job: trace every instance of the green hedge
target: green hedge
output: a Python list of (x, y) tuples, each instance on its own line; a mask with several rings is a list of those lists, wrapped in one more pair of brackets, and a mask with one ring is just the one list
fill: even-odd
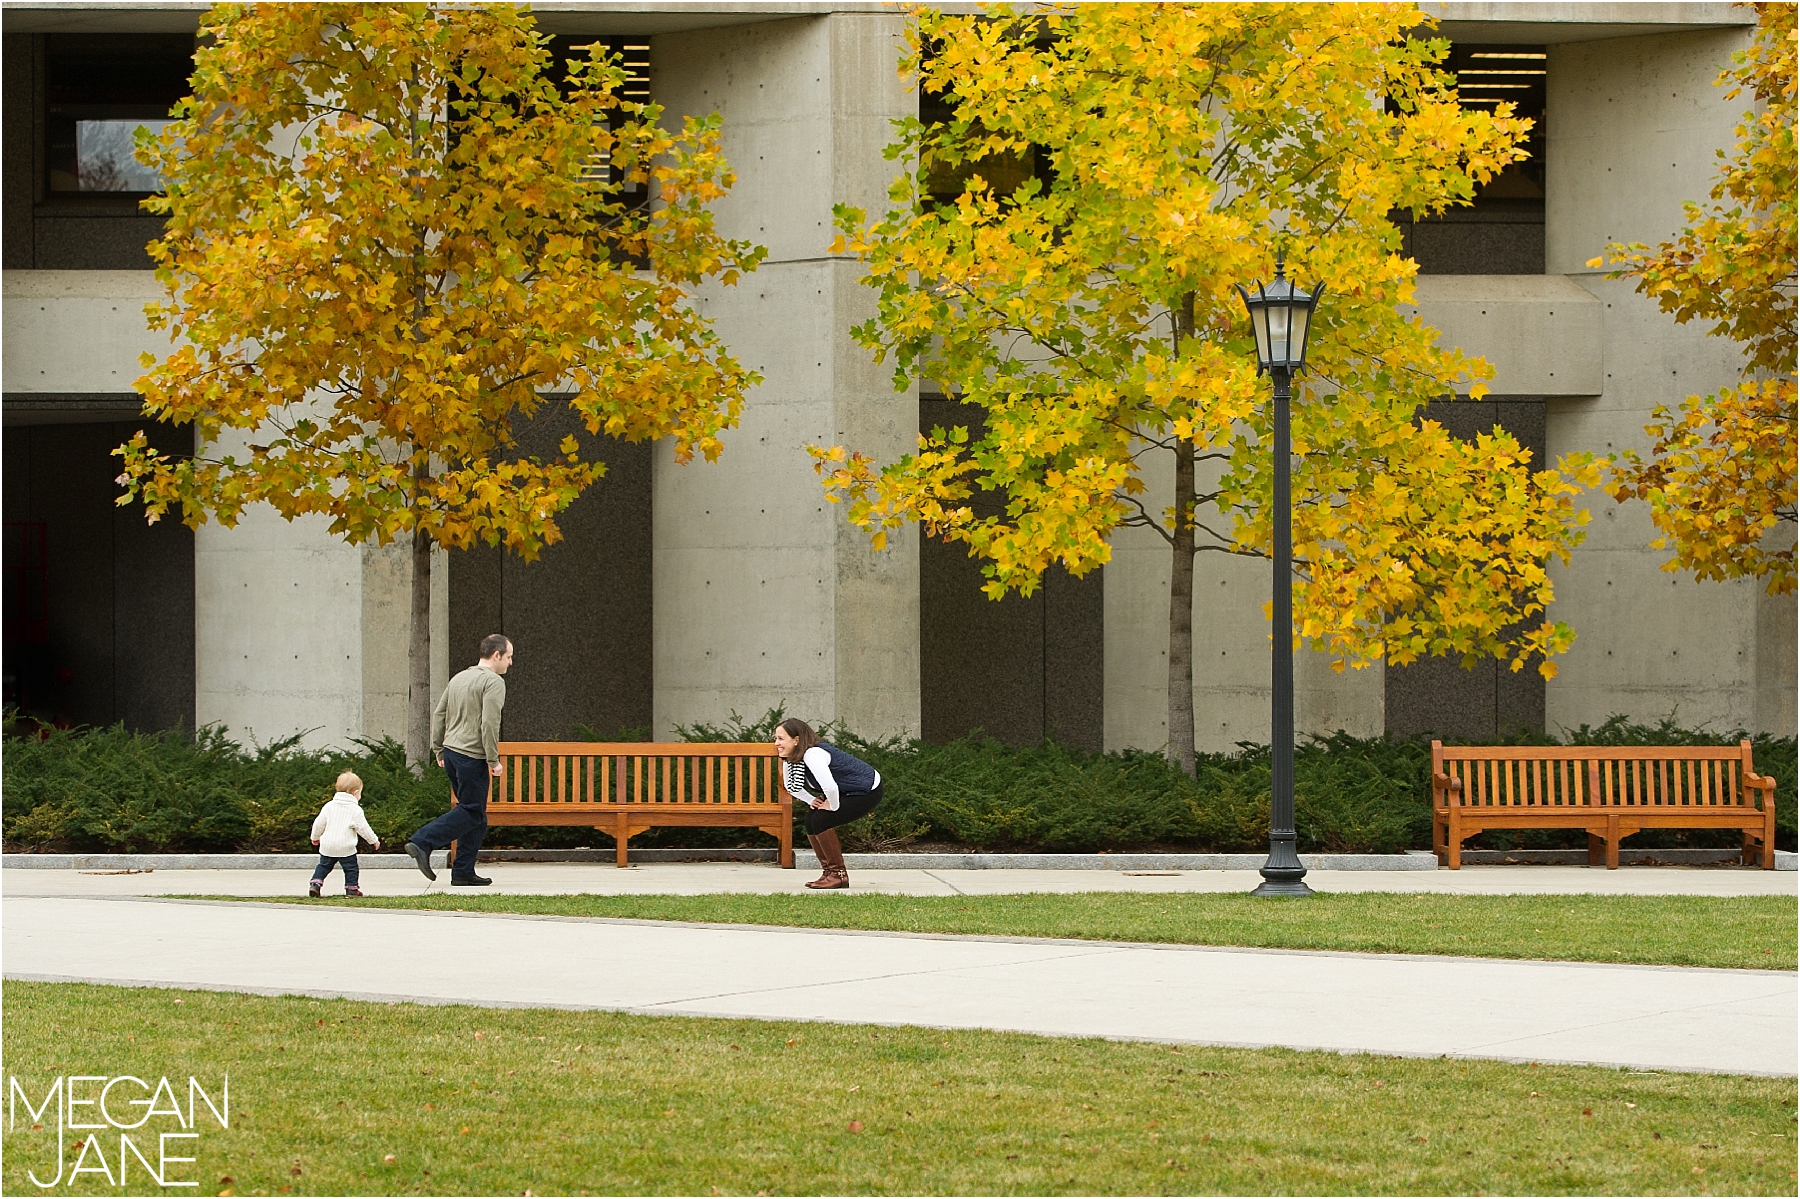
[[(341, 769), (365, 778), (365, 811), (384, 843), (392, 845), (447, 807), (448, 782), (435, 768), (415, 778), (395, 741), (358, 742), (355, 751), (304, 751), (295, 738), (247, 751), (223, 732), (135, 734), (121, 728), (26, 732), (9, 724), (3, 750), (4, 800), (0, 823), (8, 851), (220, 852), (306, 851), (309, 825)], [(976, 735), (945, 744), (868, 740), (828, 727), (823, 734), (878, 767), (887, 782), (885, 801), (874, 814), (843, 829), (848, 848), (869, 850), (937, 843), (995, 851), (1175, 850), (1197, 852), (1255, 851), (1267, 845), (1269, 766), (1268, 748), (1245, 744), (1236, 753), (1202, 755), (1191, 779), (1152, 752), (1087, 753), (1052, 744), (1022, 749)], [(1429, 846), (1428, 743), (1352, 737), (1309, 738), (1296, 749), (1296, 825), (1302, 851), (1388, 853)], [(1565, 737), (1572, 744), (1705, 744), (1734, 742), (1739, 737), (1613, 718), (1597, 728), (1582, 726)], [(1795, 848), (1796, 739), (1753, 737), (1757, 769), (1777, 778), (1779, 845)], [(496, 828), (489, 847), (604, 847), (611, 839), (590, 829)], [(762, 835), (736, 830), (657, 829), (633, 839), (633, 845), (721, 846), (758, 843)], [(766, 740), (783, 712), (776, 708), (757, 721), (681, 727), (690, 741)], [(1734, 845), (1737, 833), (1657, 830), (1639, 834), (1631, 843), (1650, 847)], [(1473, 845), (1500, 848), (1586, 845), (1580, 835), (1530, 831), (1485, 834)]]
[(357, 743), (357, 752), (302, 750), (297, 736), (248, 751), (230, 740), (222, 728), (137, 735), (122, 728), (20, 731), (9, 723), (3, 749), (4, 799), (0, 820), (7, 851), (148, 852), (308, 852), (310, 825), (343, 769), (357, 772), (365, 782), (364, 807), (372, 828), (387, 846), (448, 807), (449, 787), (443, 771), (429, 770), (419, 779), (406, 767), (404, 747), (391, 739)]

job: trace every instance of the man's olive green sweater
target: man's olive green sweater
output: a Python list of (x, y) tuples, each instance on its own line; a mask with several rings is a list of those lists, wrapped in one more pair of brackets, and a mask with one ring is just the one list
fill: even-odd
[(484, 759), (491, 765), (499, 763), (498, 744), (506, 689), (503, 678), (488, 667), (479, 664), (468, 668), (453, 677), (436, 705), (432, 720), (431, 743), (433, 758), (438, 757), (444, 748), (470, 757)]

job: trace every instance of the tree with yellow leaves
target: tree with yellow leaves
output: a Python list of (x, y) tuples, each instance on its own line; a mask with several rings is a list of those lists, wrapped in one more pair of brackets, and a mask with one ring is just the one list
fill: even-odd
[[(1118, 529), (1153, 529), (1171, 549), (1168, 755), (1191, 772), (1194, 760), (1192, 617), (1196, 553), (1268, 554), (1271, 536), (1270, 412), (1236, 287), (1269, 277), (1281, 251), (1296, 279), (1328, 283), (1293, 406), (1295, 629), (1274, 632), (1331, 651), (1339, 667), (1454, 653), (1468, 666), (1487, 655), (1549, 673), (1574, 633), (1542, 616), (1552, 594), (1546, 566), (1581, 538), (1572, 478), (1532, 467), (1528, 452), (1502, 431), (1463, 443), (1419, 415), (1425, 403), (1459, 392), (1481, 396), (1488, 365), (1437, 345), (1435, 331), (1404, 315), (1417, 265), (1400, 256), (1394, 209), (1426, 214), (1472, 199), (1475, 187), (1518, 158), (1526, 121), (1459, 106), (1451, 79), (1434, 69), (1448, 44), (1420, 37), (1430, 20), (1410, 5), (1200, 3), (1075, 5), (976, 17), (919, 12), (906, 68), (954, 106), (945, 123), (905, 123), (892, 155), (917, 159), (917, 172), (897, 180), (884, 218), (839, 209), (840, 245), (865, 261), (879, 309), (854, 335), (896, 368), (896, 386), (926, 378), (986, 412), (979, 433), (961, 427), (922, 435), (918, 452), (882, 468), (845, 446), (813, 451), (829, 492), (876, 538), (912, 519), (982, 559), (990, 596), (1032, 591), (1053, 562), (1078, 576), (1107, 562)], [(1174, 501), (1154, 508), (1142, 464), (1156, 450), (1173, 458)], [(968, 501), (976, 488), (1004, 495), (1004, 513), (978, 517)], [(927, 181), (958, 180), (957, 195), (933, 198)]]
[(553, 80), (547, 41), (514, 5), (392, 4), (218, 4), (203, 21), (191, 95), (159, 138), (140, 132), (140, 157), (160, 171), (167, 190), (145, 203), (169, 222), (150, 250), (169, 299), (148, 309), (152, 328), (168, 330), (175, 348), (138, 381), (148, 415), (196, 427), (199, 451), (189, 458), (159, 455), (140, 434), (123, 448), (122, 504), (141, 499), (152, 521), (175, 508), (186, 522), (234, 525), (248, 505), (266, 502), (287, 519), (319, 513), (350, 543), (413, 541), (408, 756), (422, 762), (428, 749), (430, 547), (499, 544), (529, 559), (560, 537), (555, 517), (605, 472), (569, 437), (549, 462), (518, 454), (512, 426), (549, 403), (568, 404), (591, 432), (634, 440), (673, 438), (677, 460), (716, 456), (756, 376), (735, 363), (688, 301), (694, 285), (755, 269), (764, 251), (717, 235), (708, 206), (734, 182), (719, 148), (717, 119), (688, 121), (679, 136), (662, 131), (658, 106), (622, 100), (623, 68), (599, 46), (568, 62), (564, 87)]
[(1714, 394), (1688, 396), (1678, 410), (1659, 404), (1646, 431), (1654, 439), (1648, 459), (1629, 449), (1613, 459), (1607, 489), (1620, 503), (1633, 498), (1648, 501), (1659, 536), (1652, 546), (1674, 551), (1663, 569), (1715, 582), (1744, 576), (1765, 579), (1770, 595), (1795, 592), (1796, 441), (1796, 190), (1796, 5), (1758, 2), (1754, 42), (1718, 77), (1731, 99), (1748, 91), (1757, 104), (1736, 126), (1736, 147), (1725, 161), (1707, 204), (1685, 204), (1687, 225), (1674, 240), (1652, 250), (1642, 243), (1614, 244), (1588, 265), (1599, 268), (1612, 258), (1611, 278), (1636, 277), (1638, 292), (1651, 297), (1681, 325), (1695, 319), (1712, 322), (1709, 334), (1737, 341), (1746, 353), (1743, 380)]

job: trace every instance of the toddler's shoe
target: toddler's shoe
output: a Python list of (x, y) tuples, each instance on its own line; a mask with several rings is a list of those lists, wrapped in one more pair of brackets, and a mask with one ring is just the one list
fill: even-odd
[(346, 886), (344, 894), (348, 897), (362, 897), (363, 893), (359, 886)]
[(321, 894), (323, 880), (316, 879), (309, 881), (308, 891), (309, 897), (318, 898)]

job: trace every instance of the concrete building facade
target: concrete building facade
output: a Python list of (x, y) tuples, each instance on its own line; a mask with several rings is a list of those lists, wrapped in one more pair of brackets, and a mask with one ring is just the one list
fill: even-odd
[[(844, 443), (889, 460), (955, 407), (941, 396), (900, 391), (847, 333), (873, 309), (855, 261), (830, 254), (834, 202), (878, 209), (897, 166), (883, 157), (894, 120), (919, 113), (919, 93), (894, 71), (905, 17), (876, 3), (537, 4), (546, 32), (624, 39), (647, 56), (649, 91), (670, 117), (719, 111), (737, 186), (716, 208), (723, 232), (770, 248), (758, 273), (696, 297), (740, 360), (764, 376), (718, 463), (678, 466), (665, 446), (603, 446), (609, 475), (567, 513), (566, 540), (529, 565), (491, 551), (440, 554), (433, 574), (434, 689), (496, 628), (518, 642), (508, 736), (673, 736), (679, 726), (786, 710), (870, 733), (948, 738), (978, 727), (1019, 743), (1050, 735), (1087, 749), (1160, 748), (1166, 734), (1167, 551), (1158, 539), (1127, 530), (1097, 578), (1051, 577), (1037, 597), (991, 603), (974, 594), (976, 569), (959, 551), (906, 533), (877, 554), (824, 498), (804, 445)], [(125, 193), (74, 189), (59, 164), (73, 120), (130, 119), (191, 48), (199, 4), (58, 5), (19, 3), (4, 8), (3, 263), (7, 700), (52, 718), (147, 728), (219, 723), (258, 743), (300, 732), (313, 745), (404, 734), (409, 547), (347, 547), (317, 523), (254, 512), (235, 529), (153, 526), (111, 505), (109, 449), (142, 425), (131, 389), (140, 352), (166, 350), (144, 329), (143, 304), (159, 294), (142, 247), (158, 228)], [(1682, 201), (1704, 197), (1743, 101), (1725, 101), (1712, 79), (1749, 34), (1749, 10), (1726, 4), (1457, 3), (1435, 7), (1459, 54), (1528, 54), (1542, 119), (1529, 175), (1473, 210), (1405, 229), (1420, 266), (1419, 311), (1448, 341), (1495, 363), (1489, 399), (1432, 408), (1460, 436), (1502, 425), (1544, 457), (1644, 445), (1649, 410), (1733, 379), (1738, 353), (1585, 266), (1609, 241), (1663, 241), (1679, 228)], [(1297, 664), (1297, 724), (1305, 730), (1487, 737), (1518, 724), (1555, 730), (1613, 716), (1794, 733), (1796, 607), (1751, 583), (1703, 584), (1663, 572), (1645, 507), (1592, 494), (1588, 540), (1557, 576), (1554, 615), (1580, 635), (1553, 682), (1441, 662), (1335, 673), (1315, 654)], [(1195, 588), (1196, 733), (1203, 750), (1268, 738), (1267, 566), (1202, 554)], [(79, 80), (145, 62), (138, 92), (82, 96)], [(551, 443), (565, 432), (552, 417), (523, 435)], [(176, 449), (185, 431), (155, 432)]]

